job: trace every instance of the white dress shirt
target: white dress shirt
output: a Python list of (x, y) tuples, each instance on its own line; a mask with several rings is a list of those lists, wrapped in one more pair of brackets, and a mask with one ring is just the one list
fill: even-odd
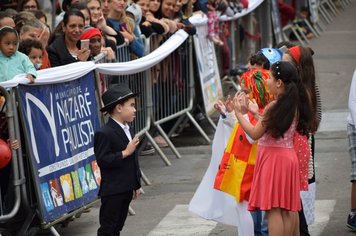
[(122, 124), (122, 123), (112, 118), (110, 119), (112, 119), (121, 126), (121, 127), (124, 131), (126, 135), (130, 142), (131, 140), (132, 142), (132, 139), (129, 126), (126, 122), (126, 124)]

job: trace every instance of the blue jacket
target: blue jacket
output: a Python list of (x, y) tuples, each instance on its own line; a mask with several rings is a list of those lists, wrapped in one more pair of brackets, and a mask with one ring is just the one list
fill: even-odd
[(18, 51), (17, 51), (11, 56), (9, 57), (5, 56), (0, 50), (0, 71), (1, 69), (0, 78), (0, 82), (7, 81), (13, 79), (16, 75), (21, 74), (30, 74), (34, 77), (38, 76), (37, 75), (36, 70), (33, 64), (28, 57), (24, 54)]

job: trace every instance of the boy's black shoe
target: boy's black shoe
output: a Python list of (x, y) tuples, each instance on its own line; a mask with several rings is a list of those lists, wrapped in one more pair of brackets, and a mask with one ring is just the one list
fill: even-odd
[(356, 212), (351, 212), (348, 216), (347, 223), (348, 224), (346, 224), (348, 228), (349, 228), (353, 231), (356, 231)]

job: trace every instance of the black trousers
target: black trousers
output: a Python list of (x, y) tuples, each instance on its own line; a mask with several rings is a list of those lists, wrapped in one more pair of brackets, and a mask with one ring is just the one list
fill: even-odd
[(128, 214), (129, 206), (133, 196), (133, 190), (128, 192), (122, 193), (110, 196), (105, 196), (101, 197), (101, 204), (99, 217), (100, 227), (97, 233), (98, 236), (118, 236), (123, 227)]

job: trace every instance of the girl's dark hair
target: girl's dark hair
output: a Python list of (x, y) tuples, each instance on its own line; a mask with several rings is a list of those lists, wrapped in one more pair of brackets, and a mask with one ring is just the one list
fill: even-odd
[(315, 134), (320, 124), (320, 120), (317, 114), (317, 104), (316, 85), (315, 70), (312, 55), (314, 55), (314, 51), (311, 48), (307, 47), (298, 46), (300, 49), (301, 54), (299, 60), (298, 64), (296, 61), (290, 53), (289, 54), (292, 60), (292, 64), (296, 66), (301, 81), (304, 87), (306, 99), (308, 99), (310, 104), (312, 108), (310, 116), (311, 116), (310, 127), (310, 132)]
[(82, 18), (84, 22), (85, 20), (85, 18), (83, 14), (80, 10), (76, 9), (71, 9), (69, 10), (64, 14), (63, 21), (64, 26), (66, 26), (68, 23), (70, 15), (71, 16), (78, 16)]
[[(31, 0), (20, 0), (17, 5), (17, 11), (19, 12), (25, 10), (23, 9), (25, 4)], [(34, 0), (37, 6), (37, 9), (41, 9), (41, 7), (38, 1), (39, 0)]]
[(267, 69), (268, 70), (270, 66), (270, 64), (267, 58), (261, 53), (257, 53), (257, 54), (252, 55), (249, 60), (251, 65), (255, 65), (262, 66), (263, 69)]
[(298, 121), (297, 130), (301, 135), (307, 135), (310, 131), (310, 120), (311, 108), (309, 100), (305, 97), (305, 90), (299, 78), (297, 69), (291, 63), (284, 61), (280, 61), (273, 64), (270, 69), (271, 73), (276, 80), (281, 80), (285, 87), (285, 91), (281, 94), (280, 94), (276, 100), (276, 104), (274, 105), (267, 111), (263, 120), (263, 125), (265, 125), (267, 131), (272, 137), (277, 138), (283, 137), (284, 133), (288, 130), (297, 114)]
[(1, 41), (3, 37), (7, 35), (9, 33), (13, 33), (17, 36), (17, 40), (18, 38), (17, 32), (14, 28), (6, 26), (1, 28), (0, 29), (0, 41)]
[(312, 56), (315, 53), (308, 47), (304, 47), (300, 46), (301, 54), (299, 61), (299, 65), (297, 67), (300, 79), (305, 88), (306, 93), (306, 97), (310, 101), (312, 108), (311, 117), (310, 132), (314, 133), (315, 132), (316, 132), (319, 126), (320, 122), (320, 121), (317, 117), (317, 97), (315, 87), (316, 89), (316, 84), (315, 71), (314, 64)]
[(19, 51), (27, 55), (31, 52), (32, 48), (34, 48), (38, 49), (43, 50), (43, 47), (40, 41), (36, 40), (28, 39), (23, 41), (22, 41), (19, 46)]

